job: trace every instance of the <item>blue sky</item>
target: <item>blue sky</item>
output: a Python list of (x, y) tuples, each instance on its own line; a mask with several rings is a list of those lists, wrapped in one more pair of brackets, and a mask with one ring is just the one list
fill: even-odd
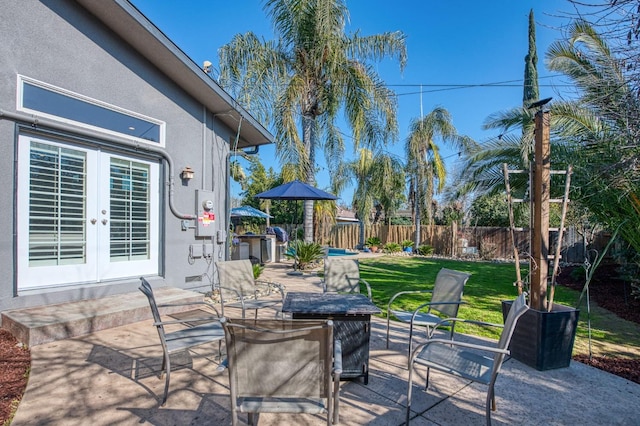
[[(348, 0), (350, 22), (346, 32), (360, 31), (363, 36), (399, 30), (407, 36), (408, 63), (402, 74), (396, 62), (386, 61), (376, 66), (383, 80), (398, 94), (398, 115), (400, 138), (388, 151), (402, 156), (411, 119), (420, 117), (421, 109), (425, 114), (437, 106), (448, 108), (458, 132), (481, 142), (495, 135), (495, 131), (482, 131), (482, 124), (489, 115), (521, 104), (525, 56), (527, 52), (528, 11), (533, 8), (535, 14), (539, 77), (541, 98), (552, 97), (559, 99), (567, 89), (562, 78), (547, 71), (544, 64), (545, 53), (552, 42), (562, 37), (561, 26), (567, 23), (566, 16), (573, 8), (567, 0), (493, 0), (484, 2), (473, 0), (398, 0), (394, 1), (370, 0)], [(268, 40), (273, 39), (273, 33), (260, 0), (221, 1), (207, 0), (169, 1), (147, 0), (130, 0), (136, 7), (199, 65), (206, 60), (218, 64), (217, 50), (236, 34), (251, 31)], [(278, 170), (274, 149), (270, 147), (261, 149), (261, 159), (264, 165)], [(456, 166), (457, 152), (443, 145), (442, 154), (451, 173)], [(329, 173), (319, 160), (318, 186), (327, 189), (329, 182)], [(340, 195), (341, 203), (351, 205), (351, 190)], [(352, 157), (351, 143), (347, 139), (348, 153)]]

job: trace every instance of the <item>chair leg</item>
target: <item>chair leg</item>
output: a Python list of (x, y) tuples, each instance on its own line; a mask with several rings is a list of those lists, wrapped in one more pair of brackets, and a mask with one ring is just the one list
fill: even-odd
[(238, 412), (235, 398), (233, 394), (231, 394), (231, 420), (232, 426), (237, 426), (238, 424)]
[(487, 426), (491, 426), (491, 411), (495, 411), (496, 409), (495, 399), (495, 395), (493, 386), (490, 385), (488, 390), (486, 402), (486, 408), (485, 412), (486, 420), (486, 424)]
[(162, 379), (164, 376), (166, 369), (167, 360), (168, 356), (165, 354), (163, 354), (160, 376), (159, 378)]
[(171, 367), (170, 358), (168, 354), (166, 354), (163, 359), (163, 366), (167, 367), (165, 369), (164, 367), (165, 375), (165, 382), (163, 399), (161, 405), (163, 407), (166, 403), (167, 399), (170, 380), (170, 375)]
[(390, 348), (389, 347), (390, 328), (390, 319), (388, 311), (387, 314), (387, 321), (386, 340), (386, 349)]
[(331, 402), (327, 401), (328, 404), (332, 404), (333, 416), (332, 420), (333, 424), (339, 424), (339, 402), (340, 388), (340, 384), (339, 380), (334, 380), (333, 384), (334, 388), (333, 393), (333, 401)]
[(493, 393), (492, 396), (492, 411), (496, 411), (495, 395)]
[(431, 368), (427, 367), (426, 372), (425, 389), (426, 392), (428, 390), (429, 380), (430, 373), (430, 369)]
[(409, 363), (408, 388), (407, 393), (407, 401), (406, 412), (405, 425), (409, 425), (410, 416), (410, 412), (412, 393), (412, 388), (413, 366), (411, 362), (411, 360)]
[(413, 324), (410, 324), (409, 334), (408, 353), (408, 362), (410, 363), (411, 356), (412, 350), (412, 342), (413, 328)]
[(495, 392), (493, 386), (490, 387), (491, 399), (491, 409), (492, 411), (496, 411), (496, 410)]

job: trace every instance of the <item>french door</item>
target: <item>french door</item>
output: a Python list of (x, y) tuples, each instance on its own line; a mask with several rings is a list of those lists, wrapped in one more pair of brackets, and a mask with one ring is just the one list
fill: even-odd
[(69, 145), (49, 140), (22, 135), (19, 139), (17, 240), (18, 260), (18, 290), (64, 285), (73, 285), (149, 274), (158, 273), (159, 201), (158, 164), (92, 149)]

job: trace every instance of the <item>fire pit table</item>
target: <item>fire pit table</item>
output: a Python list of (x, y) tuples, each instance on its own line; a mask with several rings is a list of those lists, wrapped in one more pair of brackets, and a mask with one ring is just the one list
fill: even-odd
[(300, 292), (291, 292), (286, 295), (282, 311), (292, 314), (293, 319), (331, 319), (334, 323), (334, 339), (341, 340), (343, 359), (343, 371), (340, 379), (352, 379), (360, 377), (364, 377), (364, 385), (368, 384), (370, 328), (370, 318), (372, 314), (377, 314), (382, 311), (376, 306), (363, 294), (310, 293)]

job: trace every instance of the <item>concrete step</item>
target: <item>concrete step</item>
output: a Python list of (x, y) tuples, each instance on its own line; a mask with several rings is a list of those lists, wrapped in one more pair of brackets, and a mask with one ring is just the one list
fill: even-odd
[[(8, 330), (15, 336), (17, 340), (30, 347), (57, 340), (80, 336), (97, 331), (145, 320), (152, 318), (151, 312), (147, 298), (140, 291), (110, 296), (102, 298), (20, 309), (2, 312), (2, 327)], [(162, 287), (154, 289), (157, 304), (202, 302), (203, 298), (202, 294), (196, 292), (170, 287)], [(173, 307), (161, 308), (161, 315), (194, 310), (194, 306), (179, 306)]]

